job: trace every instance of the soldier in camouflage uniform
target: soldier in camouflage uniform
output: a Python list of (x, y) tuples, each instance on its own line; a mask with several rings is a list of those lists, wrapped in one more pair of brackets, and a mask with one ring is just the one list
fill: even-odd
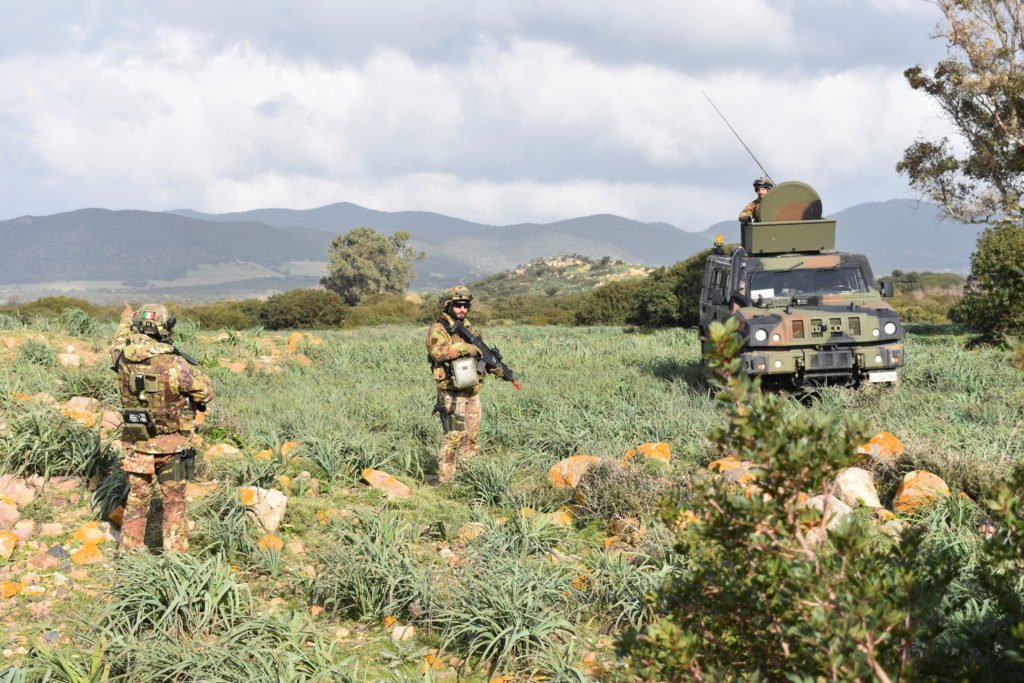
[(212, 381), (192, 360), (178, 351), (171, 342), (170, 333), (176, 321), (162, 305), (146, 304), (134, 312), (126, 305), (110, 351), (114, 369), (118, 375), (124, 418), (123, 439), (127, 448), (122, 460), (122, 468), (126, 471), (130, 490), (123, 520), (121, 547), (126, 550), (143, 548), (147, 518), (155, 482), (160, 486), (163, 502), (163, 547), (165, 552), (188, 550), (188, 524), (185, 502), (185, 491), (188, 473), (194, 464), (195, 451), (193, 437), (196, 411), (203, 411), (214, 396)]
[(755, 199), (746, 205), (739, 215), (739, 221), (744, 225), (754, 222), (760, 221), (760, 202), (767, 192), (774, 187), (774, 183), (767, 177), (760, 177), (753, 182), (753, 186), (757, 195)]
[[(477, 334), (466, 318), (473, 298), (468, 288), (461, 286), (447, 288), (439, 300), (441, 314), (428, 330), (425, 341), (429, 360), (437, 388), (437, 402), (434, 410), (440, 414), (443, 431), (438, 457), (438, 479), (440, 483), (450, 483), (454, 478), (457, 461), (475, 456), (477, 452), (477, 436), (481, 419), (480, 394), (484, 373), (478, 373), (478, 383), (466, 389), (454, 388), (451, 362), (460, 358), (480, 356), (480, 350), (453, 331), (456, 320), (462, 320), (470, 334)], [(500, 376), (503, 370), (494, 367), (487, 372)]]

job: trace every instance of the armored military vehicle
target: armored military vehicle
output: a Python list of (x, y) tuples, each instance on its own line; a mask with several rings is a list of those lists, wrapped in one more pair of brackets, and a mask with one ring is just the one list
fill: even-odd
[(895, 383), (904, 361), (904, 329), (895, 310), (883, 298), (893, 294), (891, 282), (876, 282), (866, 256), (835, 251), (836, 220), (822, 218), (822, 202), (814, 189), (800, 181), (776, 184), (760, 201), (760, 221), (741, 226), (741, 245), (728, 254), (719, 248), (707, 259), (700, 303), (700, 334), (703, 341), (712, 322), (738, 318), (745, 341), (742, 351), (742, 367), (747, 374), (762, 376), (762, 382), (797, 389), (829, 384), (856, 386), (862, 382)]

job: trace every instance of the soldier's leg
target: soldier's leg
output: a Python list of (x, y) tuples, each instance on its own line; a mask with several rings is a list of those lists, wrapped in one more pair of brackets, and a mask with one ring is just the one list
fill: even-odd
[(158, 476), (163, 502), (163, 548), (165, 552), (188, 552), (188, 536), (189, 532), (185, 496), (185, 491), (187, 483), (184, 464), (178, 456), (167, 461), (159, 470)]
[(145, 539), (146, 523), (153, 493), (152, 487), (153, 475), (126, 472), (129, 488), (129, 492), (122, 524), (121, 548), (128, 550), (141, 548), (145, 548)]
[(477, 438), (481, 421), (482, 413), (480, 394), (465, 398), (463, 412), (465, 425), (457, 459), (470, 458), (476, 455), (478, 451)]
[(457, 407), (457, 396), (450, 392), (439, 390), (438, 397), (438, 403), (442, 406), (443, 412), (441, 416), (443, 433), (441, 439), (437, 458), (438, 470), (438, 479), (440, 483), (449, 483), (453, 480), (455, 472), (457, 452), (462, 438), (461, 421), (457, 419), (456, 413)]

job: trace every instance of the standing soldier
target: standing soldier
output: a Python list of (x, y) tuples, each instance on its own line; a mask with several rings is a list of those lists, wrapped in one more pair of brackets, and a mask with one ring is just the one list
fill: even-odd
[[(477, 439), (481, 418), (480, 392), (484, 375), (478, 369), (477, 359), (481, 354), (481, 349), (469, 342), (452, 329), (460, 320), (471, 335), (478, 335), (466, 319), (473, 297), (466, 286), (454, 286), (445, 290), (439, 299), (441, 314), (428, 330), (425, 341), (429, 360), (437, 388), (437, 402), (434, 410), (439, 413), (443, 430), (438, 456), (438, 483), (450, 483), (454, 478), (457, 461), (475, 456), (478, 448)], [(501, 368), (488, 368), (488, 371), (500, 377), (504, 374)]]
[(746, 205), (739, 215), (739, 221), (744, 225), (754, 222), (760, 222), (759, 205), (761, 200), (774, 185), (773, 181), (766, 177), (760, 177), (753, 182), (753, 186), (757, 195), (756, 198)]
[(185, 502), (186, 483), (194, 464), (195, 451), (193, 437), (196, 411), (202, 411), (215, 394), (210, 378), (196, 366), (196, 362), (176, 349), (171, 342), (171, 332), (176, 322), (163, 305), (146, 304), (134, 312), (126, 303), (111, 349), (113, 368), (118, 374), (124, 421), (123, 438), (128, 449), (121, 461), (131, 488), (123, 520), (121, 547), (126, 550), (143, 548), (147, 518), (155, 482), (159, 484), (163, 500), (163, 548), (165, 552), (175, 551), (184, 552), (188, 549), (188, 523)]

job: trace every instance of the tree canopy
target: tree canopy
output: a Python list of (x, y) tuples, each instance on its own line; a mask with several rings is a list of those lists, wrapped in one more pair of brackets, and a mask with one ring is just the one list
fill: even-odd
[(350, 305), (356, 305), (364, 296), (387, 293), (399, 294), (406, 291), (415, 273), (412, 262), (423, 258), (426, 254), (416, 252), (408, 243), (411, 235), (405, 231), (397, 231), (390, 236), (382, 234), (369, 227), (358, 227), (332, 240), (328, 250), (328, 275), (321, 279), (321, 284), (329, 290), (337, 293)]
[(911, 186), (942, 205), (952, 217), (965, 222), (993, 223), (1006, 219), (1017, 221), (1022, 219), (1021, 197), (1024, 192), (1024, 23), (1024, 0), (935, 0), (947, 23), (935, 37), (946, 39), (949, 47), (948, 57), (938, 63), (930, 73), (920, 65), (907, 69), (904, 74), (911, 87), (929, 95), (941, 108), (961, 139), (955, 143), (946, 137), (936, 140), (918, 140), (906, 149), (896, 169), (909, 178)]

